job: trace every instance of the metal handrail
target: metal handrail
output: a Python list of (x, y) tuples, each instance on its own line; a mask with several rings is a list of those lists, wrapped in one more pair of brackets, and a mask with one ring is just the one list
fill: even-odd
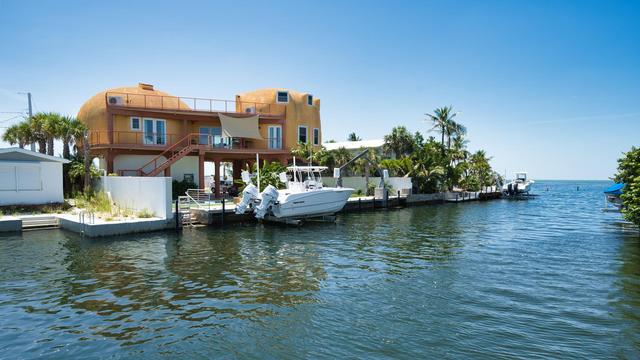
[(207, 190), (203, 189), (188, 189), (185, 193), (189, 200), (194, 203), (200, 208), (206, 207), (205, 206), (205, 204), (201, 203), (202, 199), (206, 197), (207, 204), (206, 204), (209, 209), (210, 207), (211, 202), (210, 198), (210, 194), (205, 191)]
[[(116, 130), (112, 131), (106, 130), (89, 130), (89, 145), (96, 145), (125, 144), (127, 145), (134, 144), (156, 147), (169, 146), (175, 144), (178, 140), (177, 139), (183, 135), (174, 133), (145, 133), (142, 131), (120, 131)], [(159, 144), (156, 142), (145, 142), (145, 136), (151, 136), (153, 140), (163, 136), (164, 140), (165, 140), (163, 144)]]
[[(170, 160), (174, 155), (181, 151), (185, 149), (193, 146), (197, 146), (201, 147), (203, 146), (207, 147), (210, 145), (204, 144), (199, 144), (199, 137), (204, 136), (212, 137), (208, 135), (193, 133), (185, 136), (179, 141), (166, 149), (161, 153), (139, 168), (138, 170), (143, 174), (149, 173), (153, 171), (163, 164)], [(149, 172), (145, 172), (145, 168), (152, 164), (154, 165), (153, 169)], [(166, 159), (158, 165), (158, 160), (164, 157)], [(196, 142), (192, 141), (197, 135)]]
[(91, 211), (87, 210), (81, 210), (78, 214), (78, 220), (80, 224), (86, 224), (85, 219), (88, 214), (89, 224), (94, 224), (95, 222), (95, 213)]
[[(284, 104), (231, 100), (191, 97), (186, 97), (152, 94), (136, 94), (121, 92), (105, 92), (105, 103), (109, 106), (134, 107), (149, 109), (172, 110), (200, 111), (213, 112), (238, 113), (253, 113), (271, 115), (284, 115), (286, 112), (286, 105)], [(120, 97), (124, 100), (120, 103), (109, 104), (109, 97)]]
[[(156, 133), (146, 134), (140, 131), (119, 131), (97, 130), (89, 130), (89, 144), (94, 146), (99, 145), (141, 145), (156, 149), (160, 149), (167, 146), (171, 147), (181, 142), (184, 138), (181, 134), (171, 133), (160, 134)], [(283, 148), (283, 140), (281, 137), (277, 138), (264, 138), (266, 146), (257, 147), (242, 145), (240, 147), (234, 146), (234, 139), (243, 139), (241, 138), (224, 138), (232, 140), (227, 143), (223, 141), (215, 142), (212, 135), (206, 134), (193, 133), (186, 136), (198, 137), (197, 144), (193, 145), (209, 145), (214, 148), (219, 149), (236, 149), (240, 148), (251, 149), (269, 149), (278, 150)], [(162, 145), (155, 142), (145, 142), (145, 136), (151, 136), (154, 140), (159, 136), (164, 137), (165, 141)], [(201, 141), (204, 136), (210, 138), (210, 141)], [(247, 140), (243, 141), (246, 145)]]

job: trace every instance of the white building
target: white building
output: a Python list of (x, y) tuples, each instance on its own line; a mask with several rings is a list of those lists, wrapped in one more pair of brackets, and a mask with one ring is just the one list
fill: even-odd
[(56, 203), (64, 202), (63, 189), (63, 177), (62, 164), (70, 162), (68, 160), (18, 148), (5, 148), (0, 150), (0, 206), (11, 205), (30, 205)]

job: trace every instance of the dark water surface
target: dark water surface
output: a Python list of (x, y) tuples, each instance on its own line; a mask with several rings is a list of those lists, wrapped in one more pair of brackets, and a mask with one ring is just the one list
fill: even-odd
[(526, 201), (497, 201), (410, 208), (399, 210), (340, 215), (337, 224), (311, 225), (300, 229), (258, 225), (234, 226), (223, 230), (201, 229), (93, 240), (62, 231), (40, 231), (0, 237), (0, 358), (255, 358), (278, 359), (309, 358), (638, 358), (640, 354), (640, 243), (638, 232), (619, 225), (619, 214), (602, 213), (602, 190), (608, 182), (537, 182), (537, 199)]

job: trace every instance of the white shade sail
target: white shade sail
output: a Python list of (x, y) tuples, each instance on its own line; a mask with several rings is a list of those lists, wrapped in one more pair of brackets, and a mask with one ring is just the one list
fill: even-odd
[(221, 124), (223, 137), (243, 138), (258, 139), (262, 140), (264, 138), (260, 135), (258, 125), (259, 119), (258, 115), (247, 117), (233, 117), (218, 113)]

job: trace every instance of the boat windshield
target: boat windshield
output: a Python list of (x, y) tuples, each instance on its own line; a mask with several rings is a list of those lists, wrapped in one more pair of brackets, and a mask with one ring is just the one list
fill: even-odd
[(291, 190), (295, 190), (299, 191), (308, 190), (321, 189), (323, 186), (321, 172), (327, 169), (326, 167), (300, 166), (293, 166), (286, 169), (292, 174), (287, 176), (288, 180), (287, 184), (287, 188)]
[(516, 173), (516, 180), (521, 180), (523, 181), (527, 179), (527, 173), (523, 173), (525, 172), (521, 173)]

